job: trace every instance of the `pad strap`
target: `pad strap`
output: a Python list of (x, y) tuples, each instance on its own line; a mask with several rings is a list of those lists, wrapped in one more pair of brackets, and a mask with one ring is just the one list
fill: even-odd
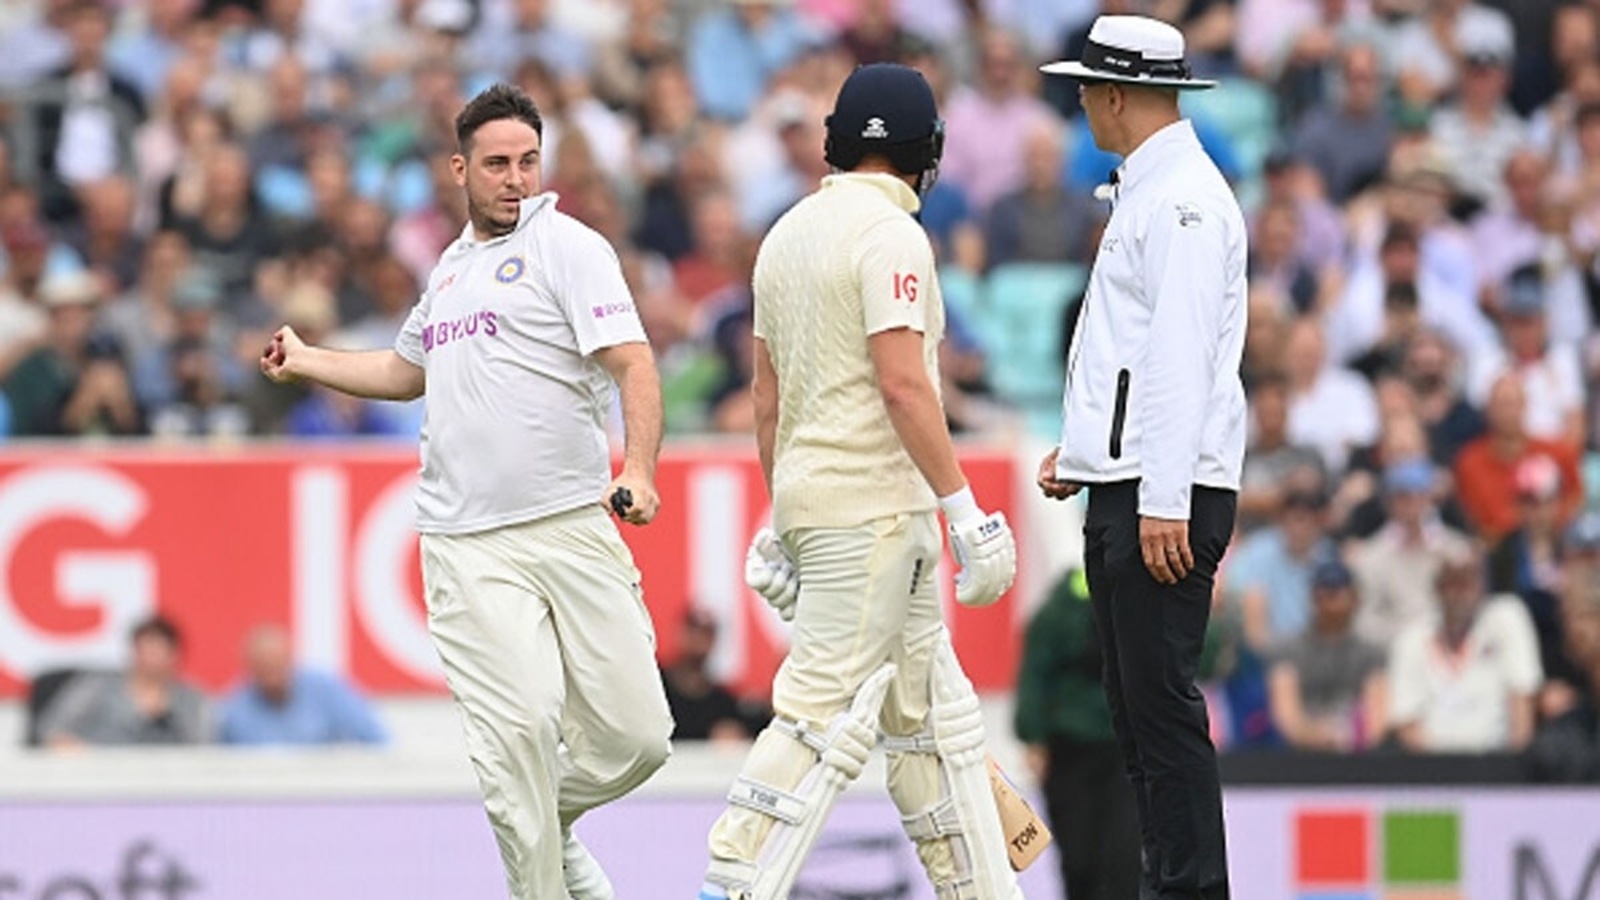
[(982, 900), (973, 881), (968, 877), (936, 885), (933, 889), (936, 900)]
[(821, 756), (827, 749), (827, 742), (825, 733), (813, 728), (807, 723), (784, 717), (774, 717), (770, 723), (770, 727), (805, 745)]
[(755, 864), (742, 861), (712, 858), (710, 862), (705, 878), (708, 883), (715, 884), (727, 890), (730, 900), (736, 900), (747, 896), (759, 875), (759, 868)]
[(908, 736), (895, 736), (885, 735), (882, 739), (882, 743), (886, 751), (890, 753), (913, 753), (929, 755), (937, 755), (938, 751), (937, 743), (930, 731), (925, 730), (917, 734)]
[(741, 775), (735, 781), (728, 795), (730, 804), (751, 810), (791, 825), (796, 824), (803, 820), (810, 805), (805, 799), (794, 794)]
[(901, 817), (906, 834), (913, 840), (920, 842), (959, 834), (963, 831), (959, 814), (952, 800), (947, 797), (934, 805), (917, 813)]

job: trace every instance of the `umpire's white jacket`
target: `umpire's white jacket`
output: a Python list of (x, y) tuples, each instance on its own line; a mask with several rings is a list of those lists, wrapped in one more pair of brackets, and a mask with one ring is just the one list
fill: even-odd
[(1246, 435), (1246, 407), (1239, 372), (1246, 328), (1246, 224), (1231, 189), (1202, 148), (1187, 120), (1157, 131), (1126, 158), (1114, 179), (1113, 211), (1093, 267), (1068, 360), (1058, 478), (1088, 484), (1140, 479), (1139, 514), (1187, 521), (1192, 484), (1238, 490)]

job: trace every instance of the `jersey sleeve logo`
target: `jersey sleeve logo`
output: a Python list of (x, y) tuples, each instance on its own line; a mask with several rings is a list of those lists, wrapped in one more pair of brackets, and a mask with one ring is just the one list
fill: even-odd
[(1189, 228), (1198, 226), (1202, 223), (1203, 217), (1200, 209), (1194, 203), (1184, 202), (1176, 205), (1179, 227)]
[(498, 282), (505, 284), (510, 284), (521, 278), (525, 270), (525, 264), (521, 256), (513, 256), (500, 263), (496, 270), (495, 277)]
[(914, 273), (896, 273), (893, 277), (893, 284), (894, 300), (904, 300), (910, 303), (916, 302), (918, 289), (918, 276)]

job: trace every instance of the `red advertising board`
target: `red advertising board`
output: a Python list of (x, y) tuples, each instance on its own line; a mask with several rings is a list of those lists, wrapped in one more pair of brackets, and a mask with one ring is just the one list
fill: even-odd
[[(274, 621), (292, 629), (302, 661), (346, 674), (373, 694), (431, 693), (444, 690), (422, 610), (412, 499), (417, 461), (409, 449), (280, 445), (225, 449), (8, 447), (0, 456), (0, 694), (15, 697), (32, 674), (57, 666), (115, 665), (123, 661), (129, 624), (158, 609), (176, 621), (186, 635), (186, 673), (209, 689), (221, 689), (237, 677), (242, 639), (254, 625)], [(650, 527), (623, 527), (639, 565), (664, 660), (676, 653), (678, 623), (691, 603), (711, 609), (722, 623), (713, 671), (741, 691), (764, 694), (783, 653), (786, 627), (742, 582), (743, 549), (769, 514), (758, 468), (749, 447), (668, 447), (657, 473), (663, 512)], [(1010, 686), (1019, 644), (1013, 593), (993, 607), (970, 611), (946, 602), (958, 651), (980, 690)], [(1013, 509), (1015, 463), (1008, 454), (968, 450), (963, 463), (985, 508)], [(944, 565), (943, 589), (949, 601), (949, 566)]]

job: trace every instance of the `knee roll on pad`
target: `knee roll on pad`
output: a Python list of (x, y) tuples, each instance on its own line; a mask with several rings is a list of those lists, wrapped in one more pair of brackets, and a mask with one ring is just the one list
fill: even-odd
[(785, 900), (838, 795), (861, 773), (878, 739), (877, 722), (897, 667), (886, 663), (865, 681), (849, 707), (820, 730), (792, 720), (774, 719), (771, 727), (810, 749), (817, 755), (817, 763), (791, 792), (741, 776), (730, 791), (729, 802), (776, 820), (763, 845), (757, 863), (712, 859), (706, 880), (726, 888), (731, 900)]
[(959, 665), (947, 635), (942, 635), (936, 644), (930, 674), (931, 703), (927, 727), (917, 736), (884, 738), (887, 752), (928, 754), (938, 757), (942, 796), (930, 806), (902, 817), (903, 827), (914, 842), (948, 839), (956, 870), (953, 880), (934, 885), (938, 900), (1021, 900), (1022, 896), (1012, 870), (986, 766), (984, 725), (979, 700)]

